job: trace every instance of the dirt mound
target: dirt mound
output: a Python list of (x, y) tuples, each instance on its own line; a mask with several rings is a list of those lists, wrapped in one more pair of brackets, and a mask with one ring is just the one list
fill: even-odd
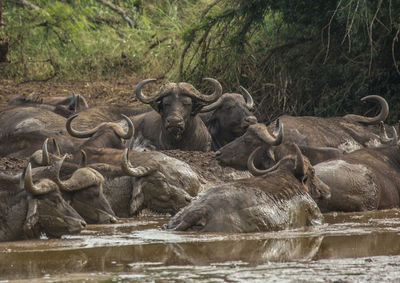
[(205, 185), (203, 189), (206, 189), (213, 186), (224, 183), (232, 181), (236, 179), (245, 178), (252, 176), (248, 171), (240, 171), (230, 167), (221, 166), (215, 158), (215, 152), (184, 151), (178, 150), (162, 150), (161, 152), (171, 157), (178, 159), (187, 163), (201, 178), (202, 183)]
[[(0, 106), (5, 105), (10, 98), (17, 95), (34, 98), (38, 97), (59, 96), (70, 96), (72, 91), (73, 91), (82, 95), (88, 100), (89, 105), (103, 105), (112, 103), (117, 104), (137, 104), (139, 103), (136, 98), (134, 92), (136, 84), (143, 78), (131, 77), (127, 77), (123, 78), (106, 79), (97, 81), (73, 81), (55, 82), (51, 81), (47, 82), (34, 82), (18, 83), (6, 80), (1, 82), (0, 87)], [(154, 83), (144, 87), (144, 91), (151, 92), (159, 90), (160, 83)]]
[(22, 159), (18, 158), (8, 157), (0, 157), (0, 172), (6, 173), (9, 174), (15, 174), (21, 172), (26, 166), (28, 161), (27, 158)]

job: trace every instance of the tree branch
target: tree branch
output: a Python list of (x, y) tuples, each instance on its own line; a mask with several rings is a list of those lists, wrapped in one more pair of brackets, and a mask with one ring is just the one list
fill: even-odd
[(137, 27), (137, 23), (132, 20), (128, 15), (126, 11), (108, 1), (104, 0), (98, 0), (96, 1), (104, 5), (121, 15), (124, 20), (128, 23), (130, 27)]
[(19, 0), (21, 1), (15, 0), (5, 0), (5, 1), (14, 3), (15, 4), (16, 4), (33, 9), (37, 11), (41, 10), (42, 9), (38, 6), (29, 2), (28, 0)]

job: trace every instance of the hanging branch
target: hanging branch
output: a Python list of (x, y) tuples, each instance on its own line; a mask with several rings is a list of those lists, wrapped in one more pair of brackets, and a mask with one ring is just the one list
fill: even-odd
[(126, 11), (108, 1), (104, 0), (98, 0), (96, 1), (104, 5), (121, 15), (124, 20), (128, 23), (130, 27), (137, 27), (137, 23), (132, 20), (128, 15)]
[(399, 23), (397, 31), (393, 39), (392, 44), (392, 57), (395, 69), (396, 69), (396, 71), (400, 76), (400, 72), (396, 61), (395, 54), (395, 43), (398, 42), (398, 37), (400, 30), (400, 25)]
[(11, 2), (15, 4), (30, 8), (37, 11), (41, 10), (42, 9), (38, 6), (34, 4), (33, 4), (27, 0), (19, 0), (21, 1), (13, 0), (7, 0), (5, 1)]

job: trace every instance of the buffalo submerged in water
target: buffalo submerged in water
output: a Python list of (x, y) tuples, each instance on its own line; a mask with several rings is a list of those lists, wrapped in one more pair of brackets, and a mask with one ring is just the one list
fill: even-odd
[[(254, 157), (261, 148), (257, 148), (249, 157), (248, 165), (250, 172), (258, 176), (238, 180), (211, 188), (182, 210), (169, 221), (165, 228), (180, 231), (223, 232), (248, 232), (271, 231), (317, 224), (321, 223), (323, 219), (322, 215), (317, 205), (311, 196), (315, 198), (330, 198), (329, 188), (316, 177), (313, 168), (307, 159), (303, 157), (299, 149), (296, 145), (296, 155), (290, 155), (282, 159), (274, 166), (266, 170), (259, 170), (254, 167)], [(271, 136), (268, 142), (272, 145), (282, 138), (282, 126), (279, 135), (275, 140)]]

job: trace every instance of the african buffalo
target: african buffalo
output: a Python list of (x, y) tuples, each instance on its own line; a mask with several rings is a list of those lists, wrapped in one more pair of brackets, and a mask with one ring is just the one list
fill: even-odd
[(66, 119), (50, 111), (34, 107), (15, 107), (7, 110), (0, 113), (0, 156), (6, 156), (25, 157), (30, 155), (36, 150), (42, 146), (43, 142), (46, 138), (54, 138), (66, 153), (73, 151), (77, 143), (82, 141), (67, 136), (67, 132), (65, 128)]
[[(216, 153), (216, 159), (222, 164), (242, 170), (247, 169), (247, 161), (250, 154), (259, 146), (264, 146), (265, 150), (263, 153), (256, 157), (255, 161), (256, 167), (261, 167), (268, 168), (287, 155), (295, 153), (295, 149), (292, 142), (283, 142), (283, 127), (281, 124), (279, 130), (275, 129), (274, 131), (277, 138), (274, 138), (269, 132), (267, 126), (261, 123), (257, 123), (249, 126), (245, 134), (228, 144), (219, 149)], [(342, 155), (341, 151), (335, 148), (323, 147), (313, 147), (301, 145), (299, 147), (301, 151), (310, 161), (312, 165), (319, 163), (319, 162), (338, 157)]]
[(59, 173), (62, 162), (56, 162), (60, 165), (56, 169), (56, 175), (54, 179), (55, 183), (59, 186), (63, 196), (68, 202), (84, 219), (88, 224), (94, 224), (115, 223), (116, 221), (115, 214), (111, 207), (109, 202), (103, 193), (103, 189), (104, 177), (97, 171), (89, 167), (80, 168), (73, 172), (72, 176), (68, 179), (63, 181), (60, 178)]
[[(70, 153), (79, 152), (80, 148), (89, 146), (125, 148), (122, 139), (130, 139), (134, 133), (133, 125), (130, 119), (123, 115), (125, 122), (128, 126), (128, 130), (125, 132), (120, 124), (116, 123), (102, 123), (93, 129), (82, 131), (78, 131), (73, 128), (71, 124), (78, 114), (74, 114), (68, 120), (49, 111), (32, 107), (17, 107), (0, 113), (0, 156), (4, 156), (25, 157), (33, 154), (43, 143), (47, 138), (51, 138), (55, 140), (64, 153)], [(90, 138), (84, 141), (83, 138)], [(53, 147), (53, 151), (58, 150)]]
[[(87, 167), (79, 168), (79, 166), (70, 162), (64, 162), (65, 155), (61, 158), (52, 156), (52, 158), (48, 156), (46, 158), (50, 160), (51, 165), (46, 166), (40, 165), (40, 167), (33, 168), (31, 173), (33, 181), (39, 181), (44, 178), (50, 179), (57, 184), (60, 191), (63, 197), (83, 218), (88, 224), (99, 223), (116, 223), (115, 214), (111, 208), (109, 203), (103, 193), (103, 187), (104, 179), (102, 175), (94, 169)], [(11, 175), (0, 172), (0, 188), (13, 187), (17, 187), (20, 182), (22, 173)], [(60, 171), (63, 164), (65, 168), (65, 163), (68, 168), (62, 172), (64, 180), (60, 180)], [(22, 187), (20, 183), (19, 187)]]
[(222, 93), (222, 88), (220, 84), (217, 80), (210, 78), (204, 78), (213, 85), (215, 89), (213, 94), (208, 96), (202, 94), (190, 84), (186, 83), (168, 83), (163, 86), (158, 94), (150, 97), (145, 96), (142, 92), (142, 87), (150, 82), (154, 82), (156, 79), (146, 79), (137, 84), (135, 92), (137, 98), (143, 103), (148, 104), (155, 110), (150, 112), (139, 115), (132, 118), (137, 134), (141, 134), (145, 139), (150, 140), (153, 145), (159, 149), (177, 149), (188, 150), (209, 151), (211, 146), (211, 137), (205, 125), (198, 115), (201, 108), (218, 100)]
[(36, 107), (41, 109), (45, 109), (53, 112), (66, 118), (70, 115), (78, 111), (81, 111), (88, 108), (88, 105), (85, 98), (81, 95), (74, 92), (73, 91), (71, 97), (48, 97), (40, 98), (42, 97), (32, 98), (27, 98), (23, 96), (16, 96), (9, 99), (8, 104), (9, 106), (32, 107)]
[(248, 126), (257, 122), (257, 118), (252, 113), (254, 102), (252, 97), (248, 91), (244, 87), (240, 86), (240, 89), (243, 95), (236, 93), (225, 93), (215, 102), (202, 108), (200, 112), (200, 116), (210, 132), (212, 139), (212, 150), (214, 151), (244, 134)]
[[(389, 107), (384, 98), (376, 95), (369, 95), (361, 99), (362, 101), (367, 100), (376, 100), (380, 103), (381, 109), (379, 114), (374, 117), (368, 117), (352, 114), (348, 114), (342, 117), (332, 117), (328, 118), (304, 116), (302, 117), (286, 116), (286, 115), (279, 117), (279, 122), (285, 124), (285, 141), (292, 142), (301, 145), (315, 147), (332, 147), (337, 148), (342, 151), (349, 152), (364, 147), (373, 147), (382, 143), (381, 137), (373, 132), (367, 125), (376, 125), (387, 118), (389, 111)], [(275, 121), (268, 126), (271, 131), (274, 127)]]
[(314, 166), (317, 176), (331, 188), (331, 198), (328, 200), (321, 200), (318, 203), (322, 211), (362, 211), (400, 207), (400, 145), (390, 145), (374, 148), (364, 148), (342, 156), (338, 159), (320, 163)]
[(76, 148), (75, 153), (78, 149), (82, 149), (88, 147), (118, 148), (119, 149), (125, 148), (125, 143), (124, 145), (123, 140), (127, 140), (131, 139), (134, 135), (135, 130), (131, 119), (123, 114), (121, 114), (122, 118), (124, 119), (128, 126), (126, 133), (123, 128), (120, 124), (112, 122), (103, 122), (98, 125), (94, 128), (84, 131), (79, 131), (72, 128), (71, 123), (79, 114), (74, 114), (68, 118), (66, 124), (66, 128), (68, 132), (72, 137), (81, 139), (88, 138), (88, 140), (85, 140), (80, 146)]
[(248, 232), (271, 231), (320, 224), (323, 219), (321, 212), (310, 194), (317, 198), (323, 196), (322, 192), (326, 192), (330, 189), (315, 176), (313, 167), (309, 163), (301, 154), (300, 149), (296, 146), (296, 156), (291, 155), (282, 159), (272, 168), (265, 170), (256, 169), (253, 164), (254, 156), (262, 147), (258, 147), (249, 157), (249, 171), (260, 176), (236, 180), (232, 182), (209, 189), (172, 218), (165, 228), (181, 231), (220, 232)]
[[(121, 105), (112, 105), (101, 105), (93, 106), (79, 112), (79, 116), (75, 118), (75, 123), (79, 126), (79, 130), (88, 130), (96, 126), (100, 123), (105, 122), (117, 122), (121, 121), (121, 114), (125, 115), (129, 117), (152, 111), (152, 107), (145, 105), (147, 106), (139, 105), (141, 106)], [(125, 122), (122, 121), (121, 124)]]
[(38, 238), (43, 233), (50, 237), (60, 237), (65, 234), (71, 234), (78, 233), (87, 225), (79, 214), (63, 199), (56, 183), (48, 179), (43, 179), (39, 182), (34, 184), (32, 180), (31, 171), (31, 166), (29, 163), (23, 178), (24, 189), (20, 190), (18, 187), (12, 188), (1, 189), (0, 194), (0, 213), (2, 217), (0, 229), (0, 241), (8, 241), (21, 240), (29, 238)]
[(93, 162), (88, 162), (88, 166), (97, 170), (104, 176), (105, 180), (103, 187), (104, 193), (108, 199), (114, 212), (120, 217), (130, 217), (139, 214), (142, 210), (146, 208), (151, 211), (166, 214), (174, 214), (189, 203), (197, 194), (200, 188), (200, 182), (196, 173), (185, 163), (176, 159), (156, 151), (150, 152), (130, 152), (128, 157), (128, 150), (88, 148), (85, 151), (88, 160)]

